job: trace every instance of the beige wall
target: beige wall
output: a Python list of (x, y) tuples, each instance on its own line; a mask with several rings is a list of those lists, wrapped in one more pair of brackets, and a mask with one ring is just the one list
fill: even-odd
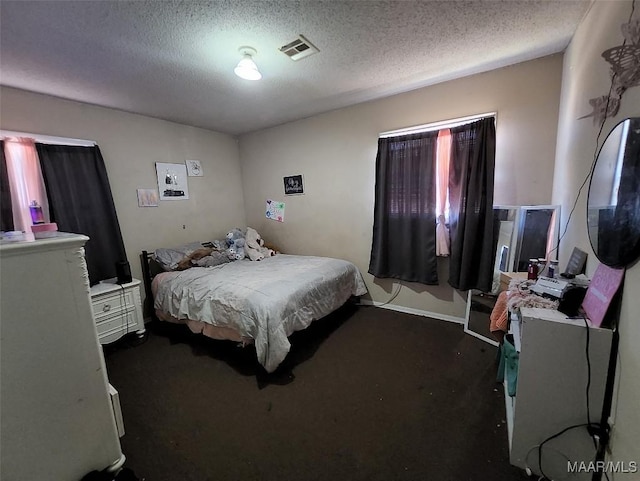
[[(237, 140), (230, 136), (174, 123), (9, 88), (1, 87), (0, 92), (0, 129), (97, 141), (104, 157), (125, 246), (134, 277), (141, 278), (139, 255), (142, 249), (150, 250), (196, 240), (211, 240), (221, 237), (232, 227), (246, 225)], [(159, 207), (138, 208), (136, 188), (157, 188), (155, 162), (184, 163), (186, 159), (201, 160), (204, 177), (188, 177), (190, 199), (181, 201), (160, 201)]]
[[(619, 113), (605, 123), (602, 133), (597, 143), (599, 126), (594, 124), (591, 118), (579, 119), (591, 111), (589, 99), (608, 94), (610, 86), (609, 64), (600, 56), (604, 50), (621, 44), (623, 40), (619, 26), (628, 21), (632, 6), (631, 1), (597, 1), (577, 31), (565, 55), (553, 194), (554, 201), (562, 205), (564, 226), (580, 186), (589, 172), (595, 153), (613, 127), (624, 118), (640, 115), (640, 87), (633, 87), (624, 94)], [(620, 350), (615, 409), (613, 414), (615, 421), (612, 440), (613, 458), (618, 461), (640, 461), (640, 351), (640, 297), (640, 265), (636, 264), (627, 271), (626, 275), (619, 329), (620, 335)], [(569, 223), (566, 236), (561, 245), (561, 264), (566, 261), (573, 246), (578, 246), (589, 253), (587, 274), (591, 275), (599, 264), (592, 250), (587, 236), (586, 215), (587, 184), (579, 198), (575, 212)], [(615, 475), (615, 479), (640, 479), (638, 473), (624, 475), (620, 473)]]
[[(378, 134), (390, 130), (480, 113), (497, 112), (497, 142), (495, 204), (546, 204), (551, 202), (553, 168), (563, 56), (556, 55), (351, 107), (240, 137), (240, 149), (247, 221), (266, 238), (290, 253), (326, 255), (345, 258), (355, 263), (363, 271), (372, 299), (381, 303), (388, 300), (393, 289), (390, 280), (377, 280), (367, 274), (372, 234), (372, 215), (374, 199), (375, 162)], [(447, 260), (441, 260), (439, 265), (440, 287), (406, 283), (393, 304), (457, 319), (464, 318), (467, 297), (447, 286)], [(283, 175), (304, 174), (305, 195), (284, 197), (283, 192)], [(267, 220), (263, 212), (267, 198), (286, 202), (284, 223)]]
[[(376, 145), (379, 132), (484, 112), (497, 111), (496, 204), (561, 203), (565, 223), (581, 182), (587, 174), (596, 146), (597, 130), (590, 119), (578, 120), (591, 111), (587, 100), (609, 91), (609, 72), (600, 52), (621, 42), (619, 25), (627, 21), (632, 2), (597, 2), (577, 32), (565, 57), (553, 56), (371, 102), (243, 136), (239, 147), (231, 136), (145, 117), (2, 87), (0, 91), (0, 125), (2, 129), (94, 140), (102, 148), (128, 255), (135, 276), (140, 277), (139, 250), (222, 236), (231, 226), (251, 225), (286, 252), (335, 256), (351, 260), (367, 273), (371, 236)], [(627, 272), (621, 318), (620, 368), (613, 438), (614, 459), (625, 461), (640, 460), (640, 377), (640, 320), (640, 300), (635, 296), (640, 286), (640, 266), (635, 266)], [(157, 188), (154, 162), (183, 162), (188, 158), (202, 161), (205, 177), (189, 179), (190, 201), (161, 202), (159, 208), (137, 208), (136, 188)], [(406, 284), (393, 304), (459, 319), (464, 316), (465, 298), (446, 285), (447, 262), (440, 260), (441, 287)], [(574, 244), (590, 252), (588, 269), (592, 274), (597, 264), (586, 235), (586, 194), (582, 193), (562, 245), (560, 258), (563, 265)], [(605, 124), (605, 134), (623, 117), (640, 115), (640, 87), (626, 92), (619, 115)], [(286, 201), (285, 223), (268, 222), (263, 215), (266, 198)], [(281, 177), (293, 174), (305, 175), (305, 195), (284, 197)], [(393, 284), (364, 274), (373, 299), (382, 303), (389, 299)], [(559, 122), (557, 109), (562, 79)]]

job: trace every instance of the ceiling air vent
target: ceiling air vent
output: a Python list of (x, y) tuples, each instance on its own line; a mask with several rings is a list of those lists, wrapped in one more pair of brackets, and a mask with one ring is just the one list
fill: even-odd
[(295, 61), (296, 61), (309, 56), (320, 51), (313, 44), (302, 35), (300, 35), (297, 39), (283, 46), (278, 49)]

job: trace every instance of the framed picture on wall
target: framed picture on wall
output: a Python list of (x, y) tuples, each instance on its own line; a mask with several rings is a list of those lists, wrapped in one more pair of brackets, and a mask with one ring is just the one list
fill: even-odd
[(187, 170), (185, 164), (156, 162), (156, 171), (157, 175), (158, 189), (160, 196), (160, 200), (182, 200), (189, 199), (188, 185), (187, 180)]
[(156, 189), (137, 189), (138, 205), (140, 207), (158, 207), (158, 193)]
[(297, 195), (304, 194), (303, 181), (303, 175), (295, 175), (291, 176), (284, 176), (284, 191), (285, 195)]
[(187, 168), (188, 176), (203, 176), (203, 172), (201, 164), (201, 162), (197, 160), (187, 160), (185, 161)]

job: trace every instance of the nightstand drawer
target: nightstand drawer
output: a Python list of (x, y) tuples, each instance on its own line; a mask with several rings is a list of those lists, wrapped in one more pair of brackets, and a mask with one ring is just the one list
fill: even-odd
[(123, 311), (116, 315), (106, 316), (96, 322), (97, 329), (100, 334), (104, 334), (116, 329), (137, 330), (137, 319), (133, 308), (131, 308), (123, 312)]
[(105, 296), (101, 296), (92, 300), (92, 307), (96, 321), (105, 316), (117, 315), (127, 309), (133, 309), (135, 306), (132, 293), (131, 291), (125, 291)]

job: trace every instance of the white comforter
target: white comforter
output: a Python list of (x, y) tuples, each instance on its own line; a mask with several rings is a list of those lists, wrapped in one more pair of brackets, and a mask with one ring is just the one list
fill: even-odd
[(288, 337), (291, 333), (308, 327), (310, 323), (332, 312), (344, 304), (352, 295), (359, 296), (366, 293), (366, 288), (359, 269), (348, 261), (323, 257), (297, 256), (281, 254), (256, 262), (247, 259), (209, 268), (194, 267), (185, 271), (163, 273), (154, 280), (154, 308), (164, 312), (179, 320), (197, 320), (216, 326), (235, 329), (244, 337), (254, 339), (258, 360), (268, 372), (273, 372), (286, 356), (290, 348)]

